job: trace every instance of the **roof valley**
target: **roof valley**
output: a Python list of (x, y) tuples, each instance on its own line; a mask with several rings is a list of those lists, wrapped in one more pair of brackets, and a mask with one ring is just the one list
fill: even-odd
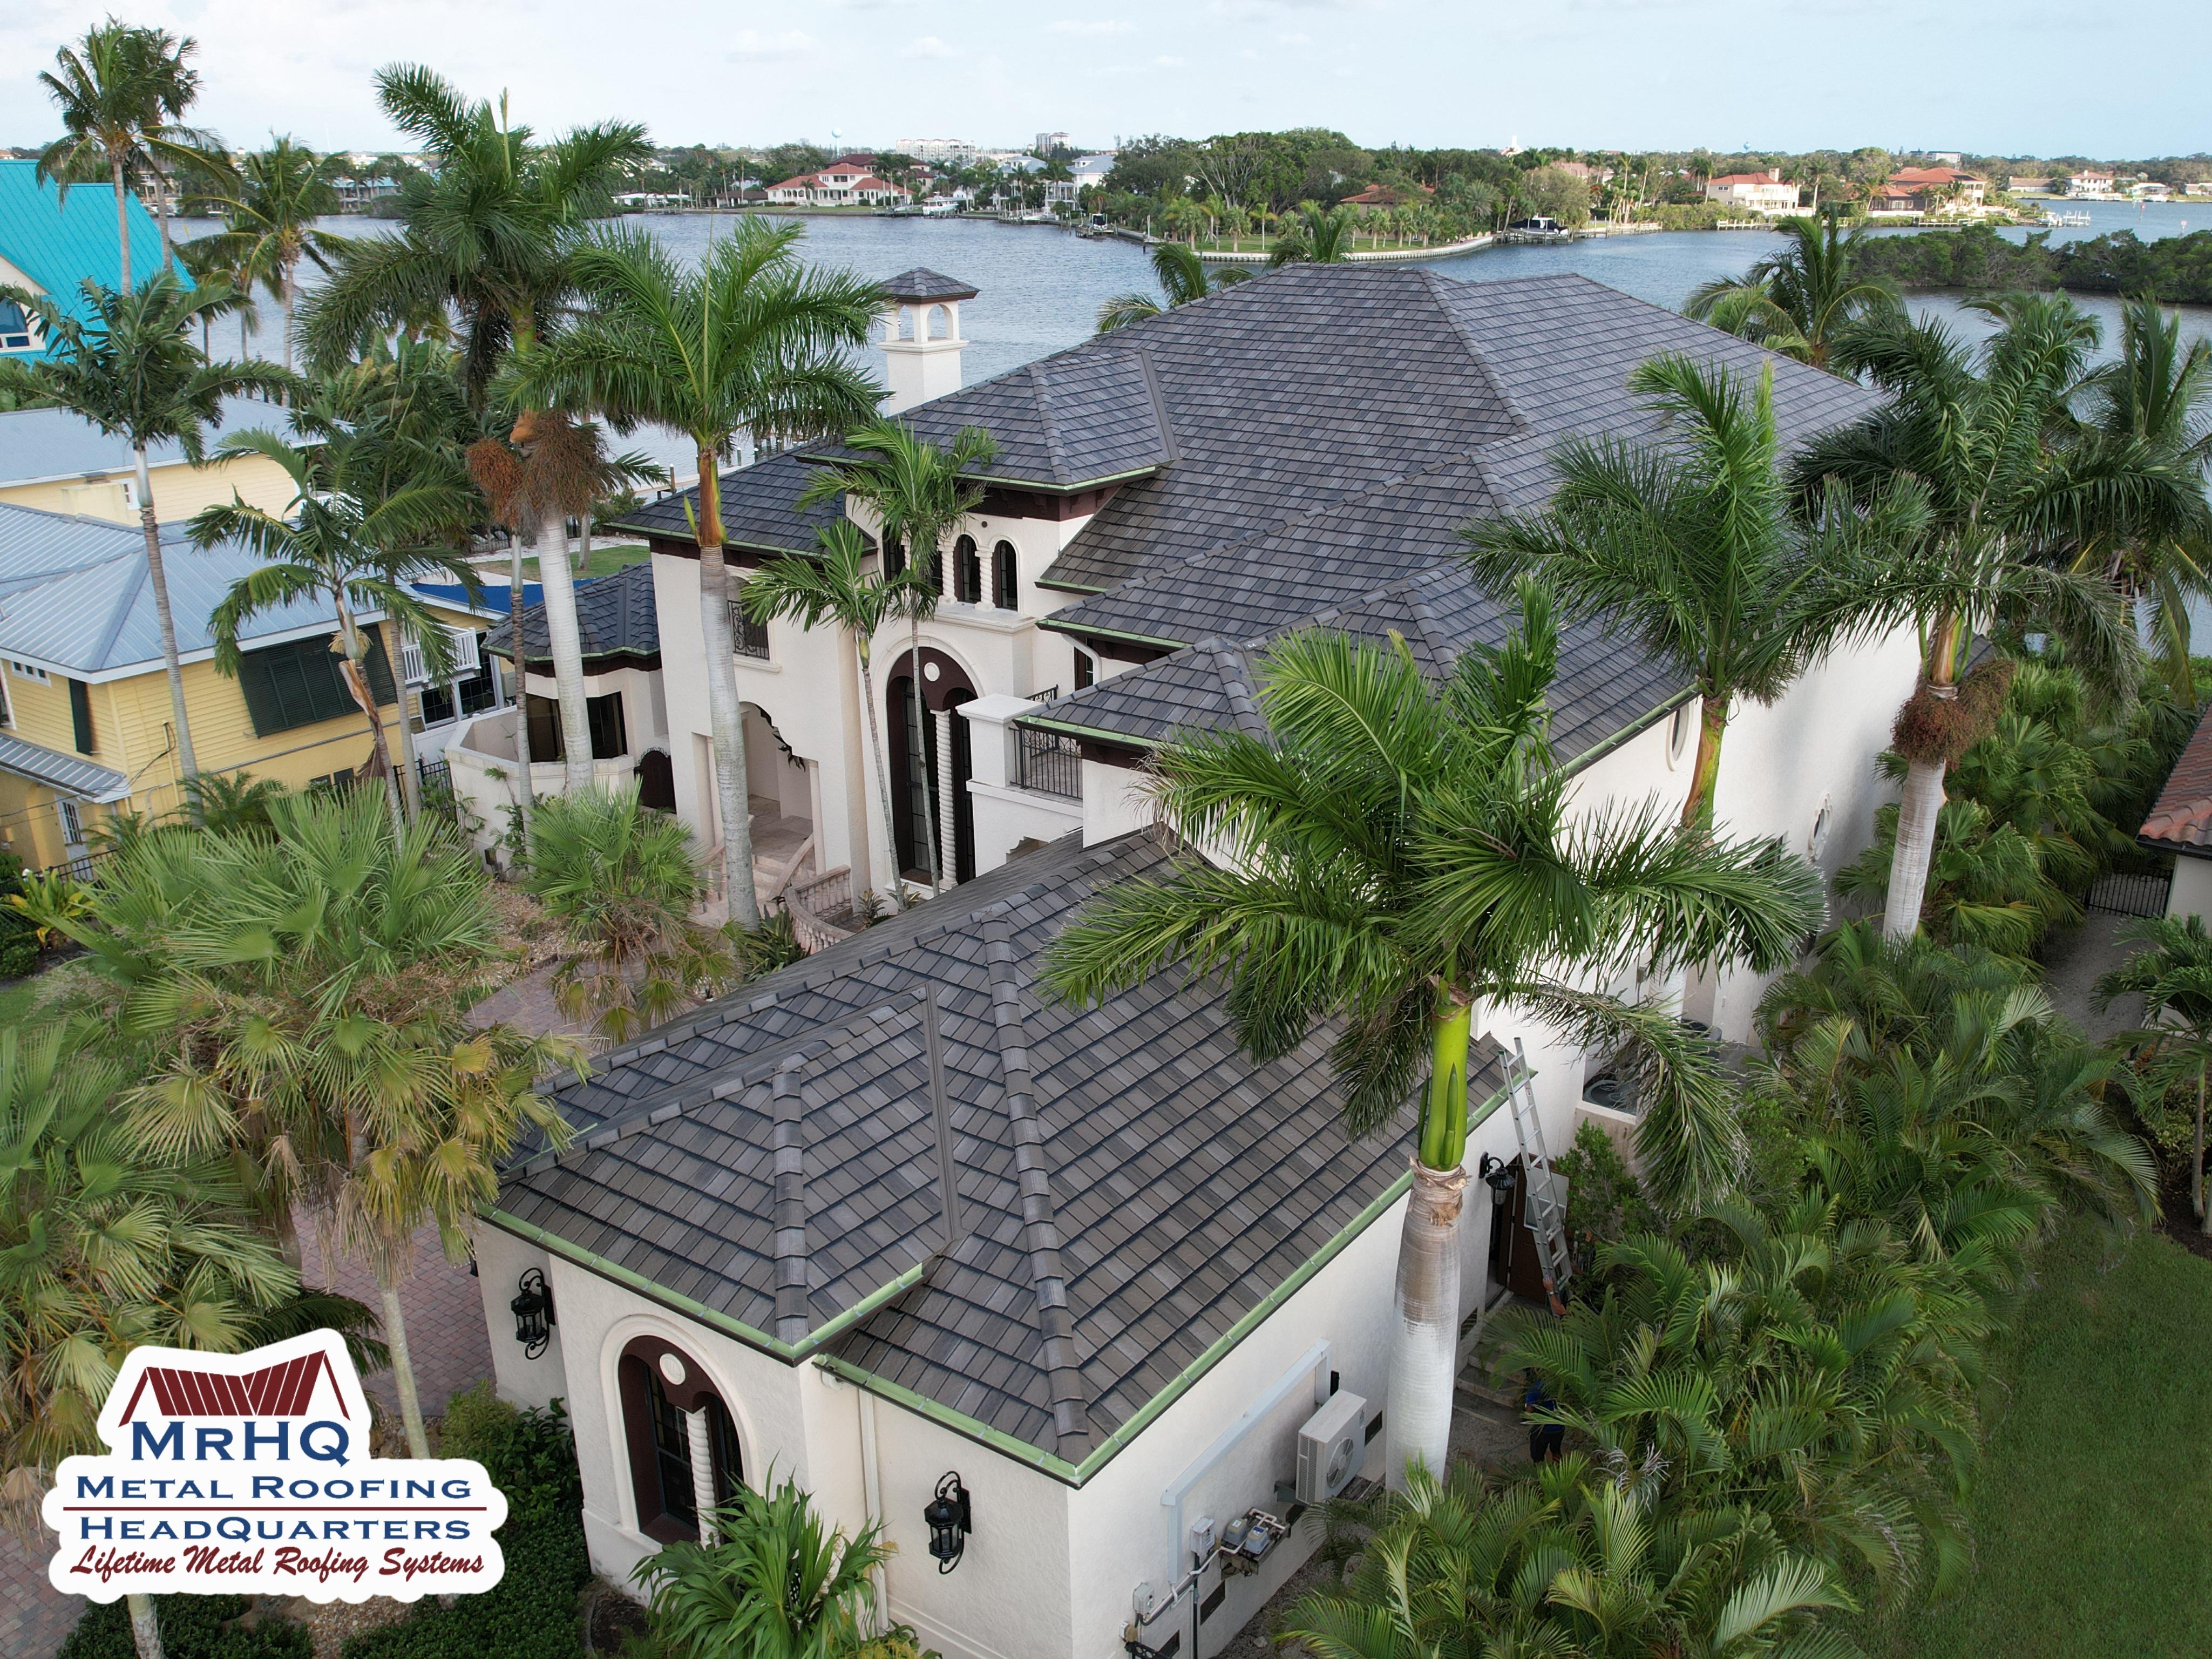
[(1012, 1135), (1023, 1222), (1024, 1244), (1028, 1255), (1050, 1395), (1057, 1455), (1078, 1462), (1091, 1450), (1088, 1411), (1076, 1347), (1042, 1132), (1036, 1107), (1027, 1036), (1019, 1006), (1012, 929), (1002, 910), (986, 918), (982, 929), (989, 973), (993, 1018), (1004, 1082), (1003, 1096)]

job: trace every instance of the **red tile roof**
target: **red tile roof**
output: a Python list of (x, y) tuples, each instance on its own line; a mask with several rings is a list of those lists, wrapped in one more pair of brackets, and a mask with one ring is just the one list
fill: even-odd
[(2184, 750), (2138, 836), (2142, 841), (2203, 856), (2212, 856), (2212, 709), (2208, 709)]
[(1897, 169), (1888, 181), (1894, 185), (1942, 185), (1954, 183), (1979, 184), (1984, 182), (1979, 177), (1948, 165), (1931, 167), (1910, 167)]
[(1411, 199), (1425, 200), (1435, 193), (1428, 187), (1415, 184), (1409, 186), (1413, 195), (1409, 196), (1407, 189), (1378, 184), (1370, 185), (1358, 192), (1342, 199), (1342, 204), (1358, 206), (1395, 206)]
[(1714, 185), (1771, 185), (1784, 182), (1779, 176), (1778, 170), (1771, 169), (1764, 172), (1732, 173), (1714, 178), (1708, 182)]

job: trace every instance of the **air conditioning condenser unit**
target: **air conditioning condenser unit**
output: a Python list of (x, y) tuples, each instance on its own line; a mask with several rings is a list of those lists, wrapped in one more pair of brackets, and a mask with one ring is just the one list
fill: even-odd
[(1367, 1405), (1363, 1396), (1340, 1391), (1330, 1398), (1298, 1431), (1295, 1496), (1299, 1504), (1316, 1506), (1338, 1495), (1358, 1471), (1365, 1460)]

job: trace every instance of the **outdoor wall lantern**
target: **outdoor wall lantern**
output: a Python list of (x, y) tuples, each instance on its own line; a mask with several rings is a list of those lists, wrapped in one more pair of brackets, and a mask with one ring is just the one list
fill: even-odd
[(966, 1538), (972, 1530), (970, 1497), (957, 1471), (946, 1474), (937, 1485), (933, 1500), (925, 1506), (923, 1517), (930, 1534), (929, 1552), (938, 1562), (939, 1574), (950, 1573), (962, 1560)]
[(524, 1271), (518, 1282), (518, 1293), (509, 1304), (516, 1320), (516, 1340), (526, 1346), (526, 1357), (533, 1359), (542, 1356), (550, 1343), (550, 1328), (556, 1322), (550, 1287), (541, 1270), (534, 1267)]
[(1478, 1166), (1478, 1175), (1491, 1189), (1495, 1201), (1501, 1205), (1508, 1203), (1516, 1182), (1515, 1171), (1506, 1164), (1493, 1154), (1485, 1153)]

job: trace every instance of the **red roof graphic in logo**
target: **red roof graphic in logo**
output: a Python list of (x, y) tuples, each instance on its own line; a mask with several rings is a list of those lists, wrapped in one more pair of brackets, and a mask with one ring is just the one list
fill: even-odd
[(347, 1415), (328, 1354), (319, 1351), (242, 1376), (148, 1365), (118, 1421), (128, 1424), (147, 1388), (151, 1385), (159, 1413), (168, 1417), (303, 1417), (309, 1413), (317, 1380), (329, 1377), (342, 1416)]

